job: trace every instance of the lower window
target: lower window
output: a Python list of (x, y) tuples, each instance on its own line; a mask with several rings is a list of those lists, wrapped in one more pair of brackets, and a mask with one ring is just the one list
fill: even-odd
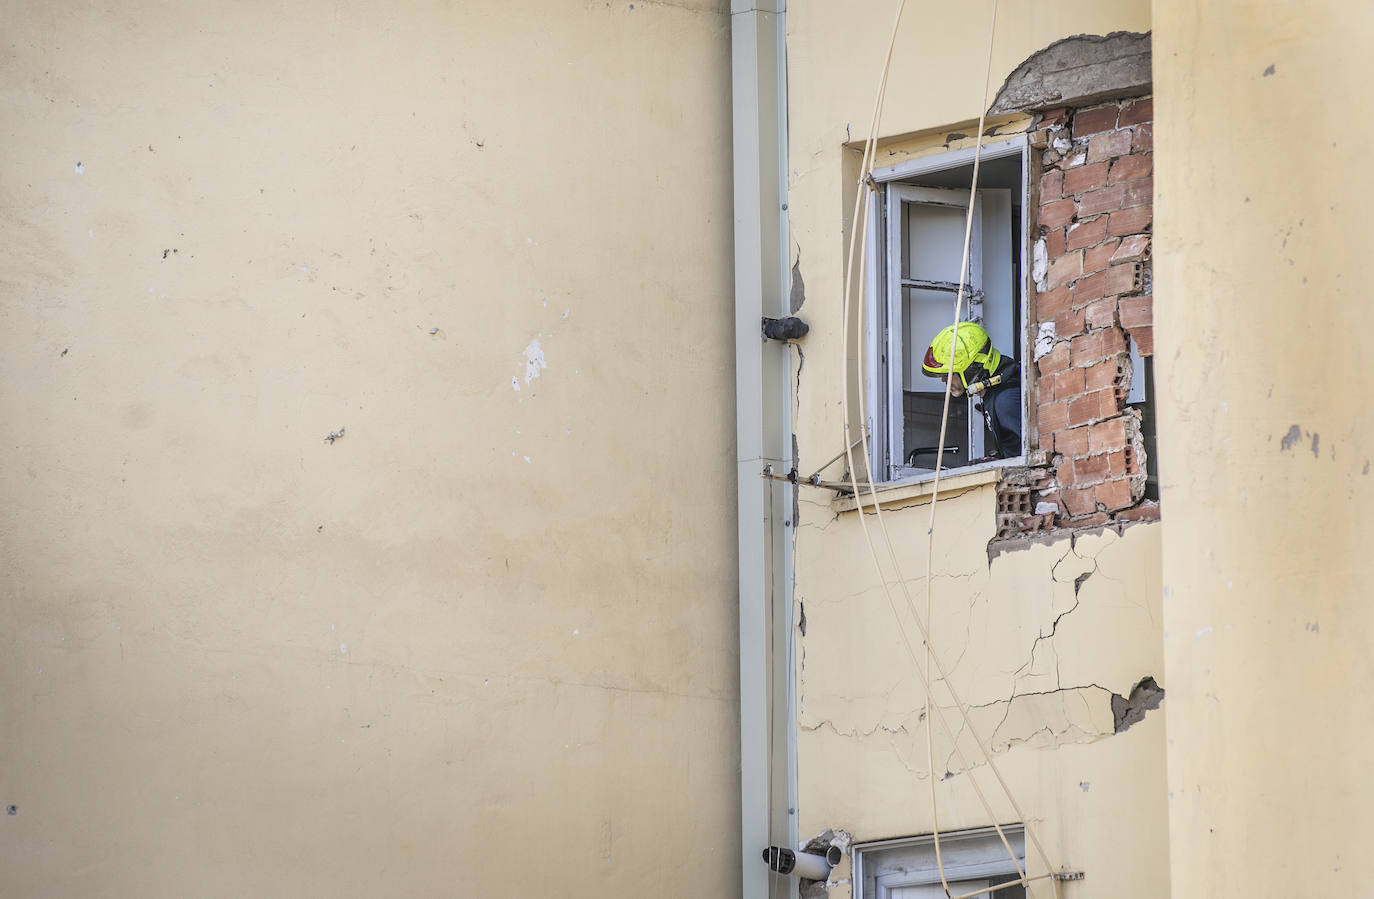
[[(994, 827), (941, 834), (940, 846), (945, 876), (955, 897), (981, 890), (992, 899), (1023, 899), (1027, 895), (1024, 886), (1018, 883), (1017, 865), (1025, 867), (1024, 830), (1020, 825), (1006, 825), (1001, 828), (1017, 857), (1014, 864)], [(853, 847), (854, 899), (944, 899), (933, 836), (924, 836), (857, 844)]]

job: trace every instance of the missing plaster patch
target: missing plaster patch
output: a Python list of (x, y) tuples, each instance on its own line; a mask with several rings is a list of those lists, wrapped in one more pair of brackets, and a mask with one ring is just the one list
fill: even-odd
[(1147, 676), (1134, 686), (1128, 698), (1113, 693), (1111, 703), (1114, 720), (1115, 733), (1122, 733), (1145, 718), (1147, 712), (1159, 708), (1165, 698), (1165, 691), (1157, 683), (1153, 677)]
[(540, 376), (541, 371), (547, 368), (543, 350), (539, 338), (533, 338), (523, 352), (526, 361), (524, 382), (528, 384)]

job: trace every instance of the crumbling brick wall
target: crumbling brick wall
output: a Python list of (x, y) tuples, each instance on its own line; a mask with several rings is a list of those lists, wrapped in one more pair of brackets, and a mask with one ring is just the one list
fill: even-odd
[(1007, 479), (999, 505), (999, 537), (1056, 527), (1091, 527), (1113, 522), (1158, 517), (1158, 503), (1142, 502), (1146, 484), (1144, 450), (1138, 413), (1126, 406), (1132, 374), (1128, 338), (1141, 356), (1153, 355), (1151, 275), (1152, 177), (1152, 98), (1147, 97), (1046, 111), (1038, 117), (1032, 141), (1041, 166), (1033, 261), (1036, 425), (1031, 444), (1040, 451), (1035, 460), (1047, 463)]

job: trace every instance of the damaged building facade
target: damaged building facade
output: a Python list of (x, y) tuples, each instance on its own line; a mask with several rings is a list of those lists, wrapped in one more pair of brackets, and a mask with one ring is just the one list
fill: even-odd
[[(930, 538), (933, 457), (911, 458), (939, 437), (917, 417), (943, 400), (941, 383), (912, 371), (935, 332), (953, 318), (953, 295), (925, 285), (956, 281), (983, 87), (989, 8), (945, 8), (902, 23), (878, 135), (867, 230), (866, 283), (854, 285), (849, 347), (843, 344), (844, 253), (850, 234), (834, 213), (855, 205), (873, 66), (838, 70), (810, 47), (849, 14), (813, 6), (788, 11), (788, 190), (790, 249), (804, 279), (810, 333), (797, 344), (793, 421), (799, 471), (807, 475), (843, 446), (842, 389), (850, 388), (851, 436), (905, 430), (902, 450), (854, 452), (861, 499), (802, 486), (795, 535), (795, 711), (799, 840), (830, 829), (846, 834), (848, 855), (831, 877), (830, 895), (864, 897), (941, 886), (933, 855), (931, 779), (945, 851), (961, 853), (949, 876), (954, 895), (1016, 876), (992, 823), (1018, 827), (1012, 844), (1031, 875), (1047, 873), (1038, 844), (1057, 870), (1091, 873), (1083, 895), (1158, 897), (1168, 893), (1165, 755), (1159, 505), (1147, 447), (1151, 369), (1152, 107), (1148, 4), (1116, 2), (1085, 13), (1077, 6), (1002, 7), (994, 53), (996, 73), (983, 133), (969, 278), (976, 289), (963, 317), (982, 322), (999, 348), (1022, 366), (1023, 452), (1004, 463), (977, 461), (987, 452), (948, 452)], [(980, 417), (956, 398), (946, 443), (975, 445)], [(923, 643), (928, 539), (933, 711), (927, 715)], [(964, 36), (935, 53), (902, 51), (925, 28)], [(979, 751), (982, 742), (1014, 796), (1014, 807)], [(843, 457), (821, 473), (831, 481), (847, 481)], [(889, 23), (874, 14), (870, 39), (879, 42)], [(882, 363), (901, 353), (902, 371), (884, 372)], [(938, 74), (944, 90), (923, 89)]]
[[(893, 10), (795, 3), (758, 30), (785, 20), (785, 145), (780, 150), (783, 216), (758, 223), (785, 236), (787, 278), (767, 316), (797, 315), (811, 326), (804, 338), (762, 349), (763, 385), (786, 384), (788, 409), (760, 438), (770, 477), (762, 522), (792, 528), (781, 559), (794, 579), (769, 579), (770, 616), (752, 623), (742, 610), (742, 662), (763, 635), (788, 636), (791, 654), (758, 677), (772, 691), (773, 735), (790, 734), (795, 767), (753, 768), (791, 807), (751, 821), (749, 733), (744, 730), (745, 829), (818, 852), (842, 845), (845, 857), (824, 882), (802, 881), (803, 897), (945, 896), (933, 835), (940, 832), (949, 895), (969, 894), (1030, 875), (1029, 895), (1138, 897), (1313, 893), (1301, 870), (1329, 885), (1354, 883), (1344, 861), (1357, 848), (1282, 763), (1286, 739), (1324, 757), (1366, 796), (1371, 779), (1338, 761), (1356, 744), (1314, 738), (1341, 716), (1315, 686), (1332, 673), (1317, 653), (1367, 673), (1355, 634), (1319, 650), (1320, 615), (1351, 611), (1353, 554), (1272, 520), (1358, 519), (1370, 431), (1349, 384), (1299, 391), (1297, 373), (1331, 339), (1366, 371), (1368, 343), (1345, 332), (1359, 208), (1325, 176), (1280, 174), (1298, 157), (1326, 170), (1355, 156), (1334, 116), (1302, 150), (1278, 111), (1306, 85), (1351, 97), (1355, 33), (1368, 35), (1371, 17), (1326, 4), (1310, 18), (1171, 2), (999, 4), (994, 37), (991, 4), (909, 5), (895, 35), (871, 165), (864, 156)], [(944, 385), (921, 374), (920, 359), (936, 330), (950, 323), (961, 282), (963, 319), (977, 321), (1020, 366), (1023, 433), (1018, 457), (989, 461), (976, 401), (953, 398), (946, 435), (938, 428)], [(1255, 857), (1255, 839), (1274, 826), (1312, 853), (1311, 866)], [(1300, 732), (1268, 714), (1250, 679), (1277, 689)], [(1368, 815), (1327, 782), (1317, 792), (1368, 834)], [(786, 883), (747, 868), (746, 893), (789, 895)], [(939, 450), (946, 464), (932, 513), (933, 470)], [(1295, 683), (1278, 674), (1293, 653), (1299, 661)], [(755, 431), (741, 421), (741, 458)], [(959, 270), (966, 221), (970, 261)]]
[[(1374, 788), (1363, 761), (1374, 733), (1362, 686), (1374, 679), (1364, 542), (1374, 501), (1367, 389), (1374, 307), (1364, 296), (1371, 173), (1363, 62), (1374, 42), (1374, 12), (1334, 0), (1289, 4), (1208, 0), (908, 0), (893, 34), (897, 0), (599, 0), (519, 5), (494, 0), (72, 5), (13, 0), (0, 11), (6, 154), (0, 169), (0, 412), (0, 894), (25, 896), (328, 895), (921, 899), (986, 891), (1077, 899), (1362, 895)], [(922, 371), (926, 344), (953, 319), (955, 298), (1020, 372), (1020, 447), (997, 459), (976, 398), (952, 397)], [(885, 92), (867, 165), (864, 153), (882, 73)], [(781, 874), (785, 849), (816, 877)]]

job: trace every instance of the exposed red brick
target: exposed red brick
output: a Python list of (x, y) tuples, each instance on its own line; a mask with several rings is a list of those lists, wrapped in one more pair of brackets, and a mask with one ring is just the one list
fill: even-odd
[(1072, 224), (1066, 228), (1065, 237), (1067, 249), (1077, 249), (1098, 244), (1106, 234), (1107, 216), (1098, 216), (1089, 220)]
[(1130, 293), (1139, 289), (1140, 272), (1138, 263), (1129, 265), (1112, 266), (1104, 270), (1084, 276), (1074, 285), (1072, 302), (1075, 307), (1089, 304), (1107, 296)]
[(1143, 153), (1121, 157), (1112, 163), (1108, 179), (1110, 183), (1114, 183), (1134, 180), (1150, 176), (1152, 172), (1152, 153)]
[(1083, 489), (1065, 488), (1061, 493), (1064, 506), (1072, 517), (1091, 514), (1095, 512), (1097, 508), (1092, 489)]
[(1085, 372), (1084, 389), (1089, 390), (1099, 390), (1115, 387), (1120, 375), (1120, 368), (1117, 359), (1113, 357), (1083, 369), (1075, 369)]
[(1062, 197), (1063, 193), (1062, 189), (1064, 178), (1063, 173), (1058, 171), (1049, 171), (1042, 175), (1040, 182), (1040, 200), (1042, 204), (1056, 200)]
[(1138, 470), (1131, 447), (1129, 446), (1120, 451), (1102, 455), (1093, 458), (1102, 458), (1108, 461), (1109, 477), (1126, 477), (1138, 474)]
[(1077, 208), (1073, 200), (1063, 199), (1049, 202), (1041, 205), (1038, 217), (1038, 223), (1041, 227), (1050, 228), (1056, 228), (1064, 225), (1073, 220)]
[(1089, 451), (1094, 453), (1115, 451), (1122, 448), (1126, 445), (1127, 433), (1125, 420), (1121, 418), (1116, 418), (1090, 425), (1088, 432)]
[(1056, 401), (1049, 403), (1041, 403), (1038, 408), (1038, 414), (1041, 433), (1048, 433), (1067, 427), (1068, 419), (1068, 401)]
[(1152, 206), (1140, 206), (1134, 208), (1111, 212), (1107, 231), (1110, 236), (1120, 236), (1143, 233), (1149, 230), (1152, 222)]
[(1056, 374), (1043, 375), (1036, 379), (1036, 395), (1041, 402), (1047, 402), (1055, 399), (1055, 384)]
[(1041, 374), (1048, 374), (1063, 370), (1069, 367), (1070, 355), (1068, 342), (1060, 342), (1055, 345), (1050, 352), (1041, 358), (1038, 362)]
[(1099, 409), (1098, 418), (1107, 419), (1119, 414), (1122, 410), (1125, 395), (1119, 388), (1096, 391), (1099, 399)]
[(1056, 432), (1053, 436), (1053, 451), (1067, 456), (1082, 455), (1089, 452), (1089, 429), (1081, 427)]
[(1082, 333), (1085, 329), (1085, 322), (1083, 310), (1066, 310), (1055, 317), (1055, 335), (1061, 339), (1067, 339)]
[(1109, 165), (1106, 161), (1094, 164), (1075, 168), (1063, 174), (1062, 189), (1065, 196), (1078, 195), (1103, 186), (1107, 183), (1109, 172)]
[(1079, 110), (1074, 114), (1073, 129), (1073, 137), (1078, 138), (1116, 128), (1118, 116), (1118, 107), (1115, 102), (1107, 105), (1093, 108)]
[(1067, 253), (1049, 262), (1046, 278), (1048, 286), (1052, 288), (1062, 285), (1081, 276), (1083, 272), (1083, 252), (1079, 250)]
[(1152, 178), (1147, 177), (1135, 181), (1123, 182), (1120, 186), (1125, 188), (1121, 203), (1123, 209), (1141, 205), (1151, 204), (1153, 199), (1153, 187)]
[(1152, 123), (1143, 123), (1132, 128), (1134, 135), (1132, 141), (1132, 152), (1151, 152), (1153, 147), (1152, 136)]
[(1053, 503), (1061, 508), (1063, 507), (1062, 498), (1058, 490), (1042, 492), (1037, 494), (1037, 500), (1043, 502)]
[[(1126, 184), (1120, 184), (1097, 189), (1084, 194), (1077, 201), (1077, 213), (1080, 218), (1085, 218), (1107, 212), (1111, 212), (1122, 208), (1126, 190)], [(1066, 200), (1058, 202), (1071, 202)]]
[(1128, 154), (1131, 150), (1133, 139), (1133, 133), (1129, 130), (1104, 132), (1089, 139), (1088, 146), (1087, 162), (1092, 163)]
[(1084, 518), (1077, 519), (1073, 522), (1075, 527), (1080, 528), (1085, 528), (1098, 526), (1106, 524), (1111, 520), (1111, 516), (1105, 512), (1098, 512)]
[(1061, 485), (1072, 485), (1076, 483), (1074, 471), (1074, 465), (1071, 459), (1063, 459), (1055, 468), (1056, 477)]
[(1052, 375), (1055, 380), (1054, 390), (1056, 399), (1064, 399), (1074, 397), (1084, 392), (1085, 378), (1083, 369), (1071, 368)]
[(1044, 236), (1047, 258), (1052, 259), (1062, 254), (1066, 248), (1065, 229), (1061, 227), (1047, 232)]
[(1036, 299), (1036, 313), (1038, 321), (1049, 321), (1054, 319), (1059, 313), (1070, 308), (1074, 301), (1074, 294), (1068, 287), (1059, 287), (1052, 290), (1038, 293)]
[(1110, 389), (1091, 392), (1069, 399), (1068, 417), (1070, 426), (1074, 427), (1116, 414), (1118, 410), (1114, 392)]
[(1152, 312), (1153, 298), (1151, 294), (1142, 296), (1128, 297), (1121, 298), (1119, 306), (1121, 325), (1126, 328), (1130, 329), (1152, 326)]
[(1077, 459), (1073, 463), (1074, 483), (1080, 486), (1101, 481), (1107, 478), (1109, 474), (1109, 457), (1106, 453)]
[(1122, 127), (1139, 124), (1143, 122), (1151, 122), (1153, 118), (1153, 106), (1152, 97), (1145, 97), (1123, 104), (1119, 114), (1118, 124)]
[(1140, 263), (1130, 263), (1126, 265), (1115, 265), (1101, 273), (1105, 279), (1102, 283), (1102, 297), (1109, 297), (1116, 293), (1133, 293), (1140, 288)]
[(1153, 356), (1153, 331), (1152, 326), (1135, 328), (1130, 331), (1130, 337), (1135, 344), (1137, 353), (1143, 357), (1149, 356)]
[(1084, 255), (1083, 264), (1083, 272), (1090, 273), (1105, 269), (1109, 264), (1118, 244), (1118, 239), (1111, 239), (1087, 250)]
[(1133, 500), (1129, 481), (1122, 479), (1102, 483), (1092, 489), (1095, 501), (1105, 507), (1106, 511), (1115, 511), (1131, 505)]
[(1139, 261), (1149, 256), (1151, 245), (1151, 239), (1149, 235), (1138, 234), (1126, 238), (1121, 241), (1119, 247), (1112, 257), (1111, 264), (1117, 264)]
[(1070, 111), (1068, 107), (1057, 107), (1041, 112), (1038, 127), (1042, 129), (1067, 122), (1069, 117)]
[(1118, 520), (1129, 521), (1160, 520), (1160, 507), (1158, 503), (1151, 501), (1147, 501), (1138, 506), (1120, 511), (1115, 516)]
[(1117, 299), (1114, 295), (1095, 301), (1084, 308), (1085, 318), (1085, 325), (1089, 328), (1099, 328), (1115, 325), (1116, 317)]
[(1076, 367), (1085, 367), (1102, 359), (1126, 352), (1123, 333), (1118, 328), (1104, 328), (1070, 340), (1071, 349), (1070, 358), (1072, 365)]

